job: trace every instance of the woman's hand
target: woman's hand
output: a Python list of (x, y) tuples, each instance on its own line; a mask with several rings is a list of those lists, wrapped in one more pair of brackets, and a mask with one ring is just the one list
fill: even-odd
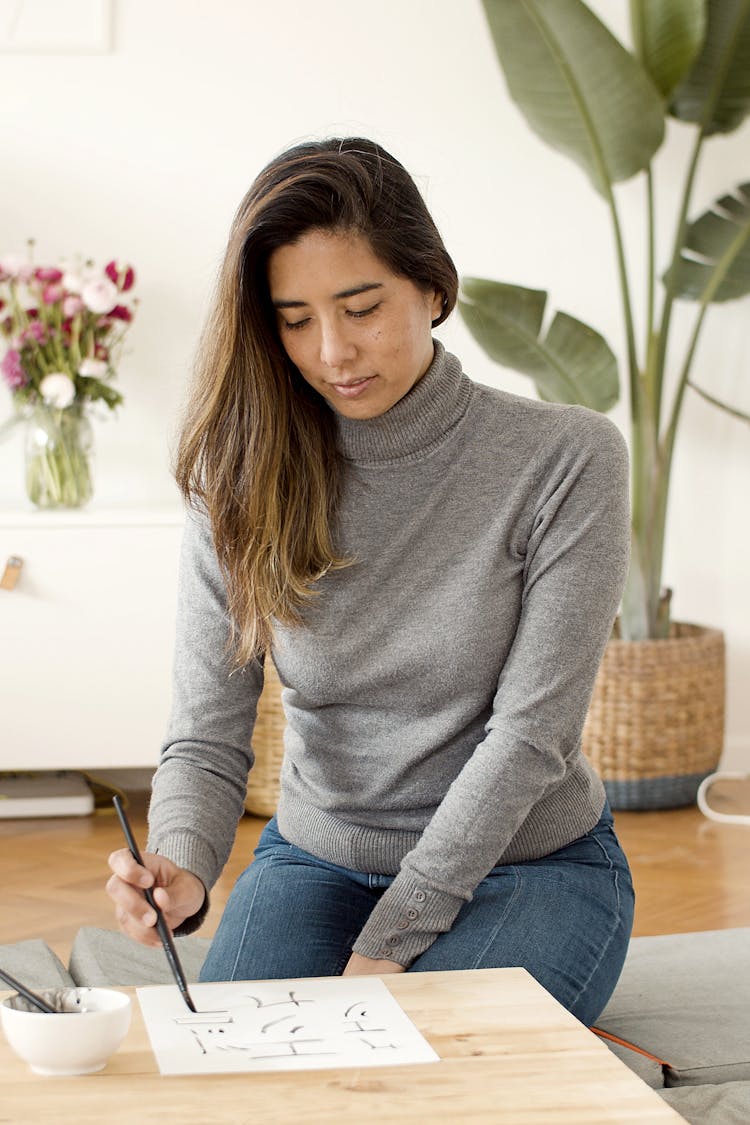
[(358, 954), (352, 953), (342, 975), (347, 976), (376, 975), (382, 975), (405, 972), (405, 967), (396, 962), (385, 959), (373, 959)]
[(161, 856), (149, 853), (143, 855), (144, 866), (138, 865), (127, 849), (120, 849), (110, 855), (108, 862), (113, 873), (106, 884), (106, 891), (114, 902), (116, 919), (122, 931), (144, 945), (156, 947), (162, 944), (155, 928), (156, 914), (147, 901), (143, 892), (146, 887), (152, 887), (154, 899), (163, 913), (168, 926), (173, 931), (184, 921), (199, 911), (205, 899), (205, 887), (198, 877)]

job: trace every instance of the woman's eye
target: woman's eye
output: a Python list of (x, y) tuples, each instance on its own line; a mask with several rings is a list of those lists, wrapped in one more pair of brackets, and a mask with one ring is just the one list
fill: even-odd
[(300, 329), (306, 325), (309, 321), (309, 318), (304, 318), (300, 320), (295, 322), (291, 322), (284, 320), (282, 322), (284, 329), (295, 330)]
[(375, 311), (379, 306), (380, 302), (376, 302), (374, 305), (362, 310), (347, 310), (347, 315), (357, 319), (366, 317)]

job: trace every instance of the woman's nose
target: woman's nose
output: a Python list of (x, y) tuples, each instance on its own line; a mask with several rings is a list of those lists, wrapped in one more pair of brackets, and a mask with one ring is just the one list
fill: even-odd
[(321, 325), (320, 348), (320, 358), (325, 365), (332, 368), (339, 368), (354, 357), (355, 351), (354, 345), (348, 337), (345, 326), (336, 322)]

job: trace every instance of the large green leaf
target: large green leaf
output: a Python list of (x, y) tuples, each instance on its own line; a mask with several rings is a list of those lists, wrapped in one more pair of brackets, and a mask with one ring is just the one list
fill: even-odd
[(485, 352), (495, 361), (531, 377), (541, 398), (550, 401), (581, 404), (603, 412), (608, 410), (617, 402), (619, 387), (616, 357), (603, 337), (585, 324), (562, 312), (556, 314), (548, 331), (543, 334), (543, 321), (547, 298), (546, 292), (483, 279), (462, 278), (459, 310), (470, 331)]
[(627, 179), (646, 167), (663, 140), (664, 116), (661, 97), (642, 67), (580, 0), (482, 0), (496, 50), (511, 95), (533, 130), (553, 147), (569, 155), (584, 168), (598, 191), (605, 195), (609, 184)]
[(723, 302), (750, 294), (750, 181), (735, 188), (735, 194), (720, 197), (710, 209), (688, 227), (682, 255), (674, 273), (665, 279), (677, 297)]
[(693, 64), (703, 41), (706, 25), (706, 0), (630, 0), (630, 15), (635, 53), (664, 97), (669, 96)]
[(675, 93), (670, 109), (672, 114), (682, 120), (704, 125), (706, 135), (730, 132), (738, 127), (750, 111), (750, 0), (708, 0), (708, 21), (703, 47), (693, 67)]

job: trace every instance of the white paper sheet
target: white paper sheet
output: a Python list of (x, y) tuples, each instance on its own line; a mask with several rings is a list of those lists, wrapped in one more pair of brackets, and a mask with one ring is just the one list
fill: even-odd
[(137, 994), (154, 1053), (162, 1075), (270, 1071), (393, 1065), (438, 1061), (438, 1057), (379, 978), (362, 977), (198, 984), (189, 986), (198, 1014), (189, 1013), (176, 986), (139, 987)]

